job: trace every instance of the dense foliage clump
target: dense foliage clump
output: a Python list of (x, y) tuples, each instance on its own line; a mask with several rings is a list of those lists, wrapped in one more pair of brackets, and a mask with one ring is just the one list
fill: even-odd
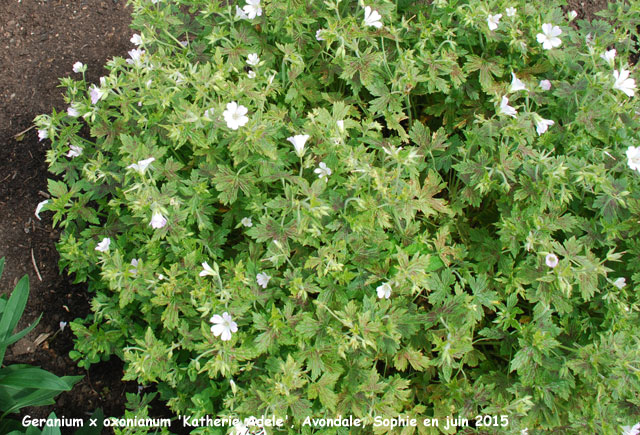
[(42, 135), (53, 142), (47, 158), (57, 179), (50, 182), (51, 201), (43, 207), (63, 230), (60, 242), (61, 265), (94, 292), (91, 317), (71, 324), (78, 340), (73, 355), (84, 367), (115, 354), (126, 362), (126, 379), (157, 385), (161, 395), (178, 414), (243, 416), (264, 414), (287, 415), (295, 428), (307, 417), (357, 416), (370, 424), (375, 416), (464, 417), (486, 414), (509, 416), (508, 430), (564, 430), (570, 433), (612, 433), (637, 420), (640, 413), (639, 285), (640, 281), (640, 126), (633, 68), (629, 63), (640, 13), (638, 1), (615, 4), (596, 21), (572, 23), (558, 2), (414, 1), (253, 1), (236, 5), (208, 0), (134, 1), (135, 50), (108, 63), (109, 75), (90, 87), (76, 75), (63, 80), (70, 109), (36, 119)]

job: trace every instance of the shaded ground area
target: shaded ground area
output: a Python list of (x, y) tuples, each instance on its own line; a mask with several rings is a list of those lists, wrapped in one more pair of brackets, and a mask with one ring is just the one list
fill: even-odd
[(594, 15), (594, 14), (599, 11), (607, 8), (608, 0), (567, 0), (567, 5), (565, 9), (567, 11), (575, 10), (578, 14), (576, 19), (578, 20), (582, 19), (591, 20), (595, 18), (598, 19), (602, 19)]
[[(9, 349), (5, 363), (27, 363), (40, 366), (59, 375), (86, 374), (85, 378), (70, 392), (59, 396), (55, 406), (29, 410), (29, 414), (37, 417), (46, 416), (51, 410), (68, 417), (84, 417), (96, 407), (103, 407), (106, 417), (123, 415), (124, 391), (136, 391), (136, 384), (122, 384), (122, 364), (116, 360), (93, 367), (88, 374), (77, 366), (67, 355), (73, 347), (72, 334), (69, 328), (55, 334), (61, 321), (67, 322), (89, 314), (89, 298), (84, 285), (72, 285), (69, 278), (59, 275), (55, 245), (58, 234), (51, 227), (50, 214), (43, 213), (43, 221), (38, 221), (34, 215), (35, 206), (45, 198), (48, 175), (45, 154), (48, 144), (37, 140), (35, 129), (26, 133), (20, 142), (12, 137), (31, 126), (35, 115), (65, 109), (58, 78), (71, 75), (73, 62), (80, 61), (88, 65), (87, 78), (95, 83), (104, 72), (103, 66), (107, 59), (116, 55), (124, 55), (130, 47), (129, 12), (124, 0), (49, 0), (1, 0), (0, 5), (0, 169), (0, 257), (6, 257), (5, 271), (0, 284), (3, 293), (12, 290), (16, 281), (26, 273), (30, 276), (31, 294), (20, 326), (24, 327), (43, 313), (42, 321), (33, 332)], [(38, 279), (34, 261), (42, 278)]]

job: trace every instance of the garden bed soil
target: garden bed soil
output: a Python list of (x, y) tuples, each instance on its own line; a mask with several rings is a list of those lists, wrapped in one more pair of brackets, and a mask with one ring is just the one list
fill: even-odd
[(0, 284), (3, 294), (7, 294), (24, 274), (29, 275), (31, 294), (20, 327), (26, 327), (42, 313), (41, 323), (27, 337), (9, 348), (4, 363), (24, 363), (40, 366), (58, 375), (85, 375), (72, 391), (59, 395), (54, 406), (28, 409), (23, 412), (35, 417), (45, 417), (53, 410), (59, 416), (86, 418), (95, 408), (102, 407), (106, 416), (121, 416), (124, 411), (125, 392), (137, 391), (137, 384), (121, 382), (123, 364), (116, 359), (93, 366), (89, 372), (79, 368), (67, 355), (73, 348), (72, 334), (69, 328), (59, 331), (61, 323), (89, 314), (89, 298), (85, 285), (73, 285), (67, 275), (59, 273), (55, 245), (59, 232), (52, 229), (50, 213), (42, 213), (42, 222), (34, 217), (35, 206), (46, 197), (48, 173), (45, 157), (49, 142), (39, 142), (34, 128), (17, 141), (15, 135), (29, 128), (35, 115), (65, 109), (58, 78), (71, 75), (73, 62), (80, 61), (88, 65), (87, 78), (94, 83), (105, 73), (103, 66), (110, 57), (125, 54), (130, 47), (129, 10), (123, 0), (46, 0), (3, 0), (0, 4), (0, 78), (0, 217), (0, 257), (5, 257), (6, 265)]
[[(7, 294), (22, 275), (30, 275), (31, 295), (20, 326), (25, 327), (42, 313), (43, 317), (36, 329), (9, 350), (4, 363), (26, 363), (40, 366), (58, 375), (86, 375), (72, 390), (59, 396), (54, 406), (26, 410), (33, 417), (44, 417), (53, 410), (58, 416), (86, 418), (95, 408), (102, 407), (106, 416), (120, 416), (124, 413), (125, 392), (136, 392), (137, 384), (122, 382), (122, 363), (114, 359), (108, 362), (95, 365), (87, 372), (78, 368), (67, 354), (74, 347), (70, 328), (58, 332), (60, 323), (88, 315), (90, 298), (84, 285), (73, 285), (71, 279), (57, 269), (58, 255), (55, 249), (58, 231), (52, 228), (50, 213), (43, 212), (42, 221), (35, 219), (34, 211), (37, 204), (46, 198), (48, 173), (45, 158), (48, 141), (39, 142), (34, 128), (16, 138), (17, 134), (29, 128), (36, 115), (66, 108), (59, 87), (59, 78), (72, 75), (72, 64), (78, 60), (88, 65), (87, 79), (95, 83), (105, 72), (103, 66), (108, 59), (117, 55), (124, 56), (131, 47), (129, 40), (132, 33), (128, 28), (130, 11), (123, 0), (3, 0), (0, 4), (0, 78), (0, 228), (0, 257), (6, 257), (5, 271), (0, 284), (3, 293)], [(569, 0), (566, 10), (577, 10), (579, 19), (590, 19), (608, 3), (604, 0), (589, 1)]]

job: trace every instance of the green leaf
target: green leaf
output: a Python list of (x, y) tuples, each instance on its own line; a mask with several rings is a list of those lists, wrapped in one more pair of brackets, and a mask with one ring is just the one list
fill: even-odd
[(63, 196), (67, 194), (68, 190), (67, 186), (64, 182), (48, 179), (48, 190), (52, 197), (56, 197), (58, 198)]
[[(61, 431), (60, 428), (53, 425), (48, 427), (45, 423), (45, 427), (42, 430), (41, 435), (61, 435)], [(47, 418), (47, 420), (55, 420), (57, 417), (55, 413), (51, 412)]]
[(467, 278), (472, 291), (474, 295), (477, 302), (486, 307), (490, 308), (494, 308), (499, 302), (499, 298), (497, 293), (493, 291), (487, 289), (489, 282), (488, 276), (484, 274), (480, 274), (475, 277), (471, 276)]
[(392, 98), (388, 87), (381, 81), (377, 81), (366, 87), (371, 93), (371, 94), (377, 97), (370, 101), (369, 106), (370, 110), (375, 113), (382, 114), (388, 110)]
[(54, 374), (40, 368), (26, 365), (11, 365), (0, 369), (0, 384), (5, 388), (20, 390), (32, 388), (41, 390), (64, 391), (70, 390), (76, 382), (83, 378), (80, 376), (71, 376), (59, 377)]
[(74, 435), (101, 435), (104, 424), (104, 414), (101, 408), (97, 408), (91, 415), (89, 419), (96, 419), (96, 426), (90, 426), (89, 423), (90, 420), (86, 420), (86, 424), (75, 432)]
[(488, 91), (494, 83), (493, 76), (501, 77), (503, 73), (503, 69), (500, 63), (500, 58), (494, 57), (490, 59), (485, 59), (474, 55), (470, 55), (468, 60), (464, 67), (466, 72), (471, 72), (479, 70), (479, 81), (485, 91)]
[(2, 419), (0, 422), (0, 433), (4, 434), (13, 435), (23, 435), (24, 428), (21, 423), (16, 420), (12, 419)]
[(340, 373), (326, 373), (316, 382), (309, 385), (308, 394), (309, 399), (314, 399), (318, 397), (321, 403), (332, 411), (336, 409), (338, 398), (337, 394), (333, 390), (336, 383), (340, 376)]
[(29, 279), (27, 274), (17, 284), (7, 303), (4, 311), (0, 320), (0, 361), (3, 361), (5, 352), (8, 345), (8, 338), (16, 326), (22, 315), (29, 295)]
[(237, 198), (238, 190), (242, 190), (247, 196), (252, 191), (254, 183), (254, 176), (250, 173), (243, 174), (239, 172), (234, 172), (230, 167), (223, 165), (217, 166), (217, 173), (213, 180), (216, 189), (220, 192), (219, 197), (220, 201), (225, 205), (234, 203)]
[(418, 371), (422, 371), (429, 366), (430, 361), (428, 357), (424, 356), (422, 352), (413, 348), (409, 347), (396, 353), (394, 357), (394, 364), (395, 368), (401, 371), (405, 371), (409, 363), (413, 369)]
[(413, 142), (421, 148), (427, 148), (431, 141), (430, 134), (430, 130), (426, 127), (419, 121), (415, 121), (411, 127), (409, 132), (409, 136)]
[(40, 314), (38, 318), (29, 326), (21, 331), (9, 337), (6, 341), (7, 346), (8, 346), (16, 342), (25, 336), (35, 328), (41, 319), (42, 318), (42, 314)]

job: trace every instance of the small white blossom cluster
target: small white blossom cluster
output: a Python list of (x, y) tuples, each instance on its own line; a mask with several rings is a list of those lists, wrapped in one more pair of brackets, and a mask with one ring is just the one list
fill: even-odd
[(562, 33), (560, 27), (553, 25), (549, 23), (544, 23), (542, 26), (542, 33), (538, 33), (536, 36), (538, 42), (543, 45), (543, 49), (548, 50), (555, 48), (560, 46), (562, 42), (559, 37)]
[(294, 147), (295, 152), (299, 158), (303, 157), (305, 153), (305, 142), (309, 139), (309, 135), (303, 134), (305, 135), (297, 135), (287, 138), (288, 141), (291, 142)]
[(364, 25), (377, 28), (382, 28), (381, 15), (375, 10), (374, 10), (369, 6), (365, 6), (365, 10)]
[(545, 262), (548, 267), (553, 268), (557, 267), (559, 263), (559, 260), (557, 256), (553, 253), (548, 253), (545, 258)]
[[(549, 127), (556, 123), (552, 120), (545, 119), (536, 113), (532, 113), (531, 115), (535, 124), (538, 135), (541, 135), (547, 131)], [(515, 108), (509, 105), (509, 100), (507, 96), (502, 96), (502, 97), (499, 107), (499, 114), (516, 118), (518, 112)], [(524, 82), (518, 78), (514, 72), (511, 72), (512, 78), (509, 90), (510, 93), (521, 91), (529, 92)], [(541, 80), (539, 84), (540, 88), (544, 90), (548, 90), (552, 87), (550, 81), (546, 80)]]
[(97, 251), (102, 252), (106, 252), (110, 249), (111, 239), (108, 237), (104, 237), (101, 242), (98, 243), (95, 249)]
[(87, 67), (83, 63), (78, 61), (74, 63), (72, 69), (74, 73), (83, 73), (85, 72)]
[[(230, 340), (233, 332), (234, 333), (238, 331), (237, 324), (234, 322), (229, 314), (226, 312), (221, 315), (214, 315), (209, 321), (214, 324), (211, 328), (212, 333), (217, 337), (219, 336), (224, 341)], [(200, 271), (199, 276), (203, 277), (210, 276), (219, 277), (218, 266), (214, 264), (215, 269), (210, 266), (207, 262), (202, 262), (202, 271)], [(266, 289), (272, 277), (265, 272), (261, 272), (256, 275), (256, 283), (264, 289)], [(250, 218), (245, 218), (242, 220), (244, 226), (252, 226)]]
[(390, 283), (386, 282), (376, 288), (377, 295), (379, 299), (386, 298), (384, 299), (389, 299), (391, 295), (392, 289)]
[(640, 172), (640, 147), (629, 146), (626, 152), (627, 159), (627, 163), (630, 169)]
[(248, 110), (245, 106), (241, 105), (234, 101), (227, 104), (226, 109), (223, 113), (223, 116), (228, 128), (233, 130), (237, 130), (238, 128), (247, 124), (248, 120), (247, 114)]
[(623, 431), (622, 435), (640, 435), (640, 423), (638, 423), (633, 426), (624, 426), (622, 427)]
[(236, 18), (246, 20), (250, 19), (254, 19), (258, 16), (262, 16), (262, 9), (260, 4), (260, 0), (246, 0), (246, 5), (242, 8), (236, 6)]
[(211, 331), (216, 337), (220, 337), (222, 341), (229, 341), (234, 333), (238, 331), (237, 323), (233, 321), (231, 316), (226, 312), (221, 315), (213, 315), (209, 321), (214, 324), (211, 327)]
[(635, 95), (635, 91), (636, 87), (635, 79), (630, 78), (630, 71), (624, 69), (619, 70), (614, 70), (613, 74), (615, 81), (613, 85), (613, 89), (619, 90), (626, 94), (627, 96), (632, 97)]
[(502, 18), (502, 14), (498, 14), (494, 15), (488, 15), (487, 20), (488, 28), (492, 31), (497, 29), (499, 25), (500, 19)]

